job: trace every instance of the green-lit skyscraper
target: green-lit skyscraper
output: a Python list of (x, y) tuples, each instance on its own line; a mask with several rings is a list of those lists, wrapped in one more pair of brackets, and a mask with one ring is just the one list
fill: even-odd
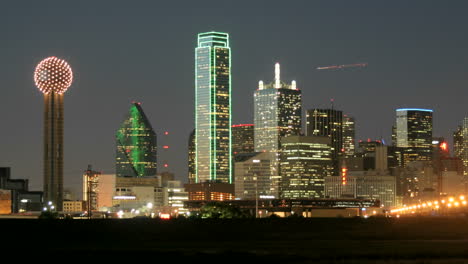
[(195, 123), (196, 127), (195, 131), (196, 147), (196, 182), (200, 183), (208, 181), (218, 181), (226, 183), (232, 183), (231, 135), (231, 51), (229, 45), (229, 37), (228, 33), (212, 32), (198, 34), (198, 44), (195, 50)]
[(119, 177), (138, 177), (155, 176), (157, 172), (157, 158), (156, 154), (157, 148), (157, 140), (156, 135), (141, 106), (140, 103), (132, 103), (128, 116), (116, 133), (116, 141), (117, 145), (116, 156), (116, 175)]

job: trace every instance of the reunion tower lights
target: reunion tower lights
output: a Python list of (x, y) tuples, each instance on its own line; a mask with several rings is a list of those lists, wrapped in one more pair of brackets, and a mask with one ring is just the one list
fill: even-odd
[(63, 96), (72, 83), (73, 79), (72, 69), (66, 61), (55, 57), (50, 57), (41, 61), (37, 66), (34, 73), (34, 80), (36, 85), (44, 95), (44, 176), (44, 203), (52, 202), (55, 207), (58, 211), (62, 211), (63, 195), (63, 123), (64, 118), (63, 101)]

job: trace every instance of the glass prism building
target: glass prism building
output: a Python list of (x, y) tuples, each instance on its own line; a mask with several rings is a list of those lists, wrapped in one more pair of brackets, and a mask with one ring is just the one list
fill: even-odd
[(195, 151), (196, 167), (196, 183), (202, 183), (208, 181), (218, 181), (224, 183), (232, 183), (231, 135), (231, 51), (229, 45), (229, 35), (226, 33), (214, 32), (198, 33), (198, 44), (195, 50), (195, 130), (196, 149)]
[(132, 103), (128, 116), (117, 131), (116, 136), (116, 143), (117, 147), (116, 154), (116, 173), (117, 177), (140, 177), (155, 176), (157, 172), (157, 137), (140, 104), (141, 103)]

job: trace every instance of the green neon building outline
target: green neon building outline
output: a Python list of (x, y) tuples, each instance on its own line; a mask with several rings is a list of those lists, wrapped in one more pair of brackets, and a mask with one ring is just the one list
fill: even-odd
[[(198, 109), (198, 50), (201, 48), (208, 48), (209, 78), (208, 82), (209, 86), (209, 96), (208, 100), (209, 104), (209, 126), (210, 132), (208, 133), (212, 139), (210, 140), (208, 157), (210, 158), (209, 171), (210, 180), (216, 180), (217, 176), (217, 172), (216, 168), (217, 164), (217, 129), (215, 129), (217, 117), (216, 117), (217, 109), (212, 110), (216, 105), (216, 94), (217, 88), (216, 69), (217, 71), (216, 60), (217, 49), (227, 49), (229, 58), (228, 73), (229, 74), (228, 79), (229, 85), (228, 92), (229, 96), (228, 103), (229, 103), (228, 110), (229, 119), (228, 121), (229, 149), (227, 155), (229, 166), (228, 179), (229, 183), (232, 183), (232, 132), (231, 126), (232, 122), (231, 87), (231, 50), (229, 46), (229, 35), (230, 34), (212, 31), (197, 34), (197, 43), (198, 45), (195, 49), (196, 58), (195, 63), (195, 128), (195, 144), (196, 148), (195, 153), (195, 169), (196, 173), (195, 178), (195, 182), (199, 183), (198, 164), (198, 138), (197, 134), (199, 122), (197, 113)], [(217, 41), (224, 38), (225, 42)], [(212, 45), (201, 46), (207, 43)]]

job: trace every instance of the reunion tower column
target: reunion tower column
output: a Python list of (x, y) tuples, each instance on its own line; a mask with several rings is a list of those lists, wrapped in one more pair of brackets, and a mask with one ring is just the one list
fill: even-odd
[(63, 126), (64, 117), (63, 95), (70, 86), (73, 80), (73, 74), (71, 68), (66, 61), (53, 57), (49, 57), (40, 62), (36, 68), (34, 75), (35, 84), (44, 95), (44, 176), (44, 203), (52, 202), (58, 212), (62, 210), (63, 196)]

